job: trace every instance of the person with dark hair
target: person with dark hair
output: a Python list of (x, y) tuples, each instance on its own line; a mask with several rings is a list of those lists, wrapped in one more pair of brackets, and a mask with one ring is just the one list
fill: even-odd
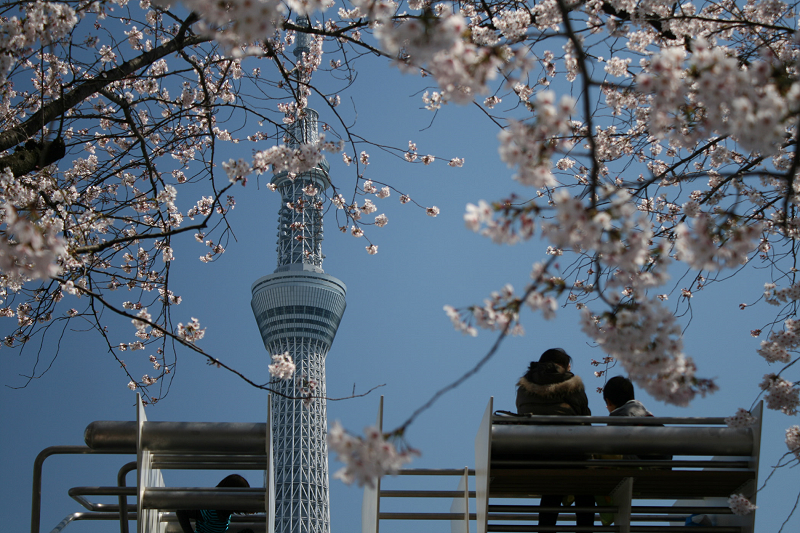
[(538, 362), (531, 362), (527, 372), (518, 382), (517, 387), (516, 405), (518, 414), (550, 415), (561, 416), (590, 416), (591, 412), (588, 405), (588, 400), (581, 378), (571, 373), (571, 358), (562, 348), (554, 348), (546, 351), (542, 354)]
[[(175, 512), (180, 525), (184, 533), (223, 533), (227, 531), (231, 520), (231, 515), (239, 511), (223, 510), (179, 510)], [(216, 487), (243, 488), (249, 488), (250, 486), (247, 480), (239, 474), (231, 474), (223, 479)], [(195, 528), (193, 529), (189, 519), (195, 519)], [(248, 531), (252, 533), (252, 530), (246, 530), (241, 533)]]
[[(603, 390), (603, 396), (610, 416), (645, 417), (655, 417), (640, 401), (635, 399), (634, 387), (632, 383), (629, 379), (622, 376), (616, 376), (608, 380)], [(661, 454), (641, 454), (637, 455), (627, 455), (621, 456), (625, 459), (658, 460), (671, 460), (673, 456)]]
[(634, 387), (632, 383), (629, 379), (622, 376), (616, 376), (608, 380), (603, 390), (603, 396), (610, 416), (650, 417), (654, 416), (641, 402), (635, 399)]
[[(562, 348), (553, 348), (544, 352), (537, 361), (531, 362), (525, 375), (518, 381), (516, 403), (518, 414), (557, 416), (590, 416), (591, 412), (588, 403), (588, 399), (581, 378), (571, 372), (571, 358)], [(561, 495), (542, 495), (540, 506), (545, 507), (559, 507), (566, 496)], [(558, 512), (539, 512), (539, 526), (555, 526), (558, 519)], [(576, 512), (577, 526), (592, 526), (594, 522), (594, 512)], [(591, 495), (575, 495), (575, 504), (579, 507), (595, 507), (595, 498)], [(557, 457), (568, 461), (570, 457)]]

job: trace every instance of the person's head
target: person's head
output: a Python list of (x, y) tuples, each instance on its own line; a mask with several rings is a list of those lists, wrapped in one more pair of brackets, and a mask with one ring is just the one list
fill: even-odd
[(609, 413), (622, 406), (629, 401), (635, 399), (633, 383), (630, 380), (622, 376), (617, 376), (608, 380), (603, 390), (603, 396), (607, 406)]
[(570, 371), (572, 359), (562, 348), (553, 348), (545, 351), (540, 357), (538, 363), (553, 363), (560, 366), (566, 371)]
[[(231, 474), (218, 483), (217, 487), (234, 488), (249, 488), (250, 486), (247, 480), (242, 476), (238, 474)], [(216, 510), (219, 517), (226, 517), (236, 513), (243, 514), (247, 514), (246, 512), (233, 510)]]
[(248, 482), (245, 478), (238, 474), (231, 474), (220, 481), (217, 487), (244, 488), (249, 488), (250, 486)]

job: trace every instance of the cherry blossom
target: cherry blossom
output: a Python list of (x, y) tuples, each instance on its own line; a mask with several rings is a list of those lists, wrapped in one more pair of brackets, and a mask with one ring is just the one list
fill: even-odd
[(296, 367), (288, 351), (281, 354), (276, 354), (272, 355), (272, 364), (268, 365), (268, 370), (270, 374), (278, 379), (286, 380), (291, 379), (295, 371)]
[(728, 426), (734, 428), (749, 427), (757, 423), (757, 420), (749, 411), (739, 407), (735, 415), (725, 418), (725, 421)]
[(765, 375), (759, 387), (766, 393), (764, 398), (768, 409), (779, 410), (788, 415), (795, 415), (800, 404), (800, 389), (793, 383), (784, 379), (773, 373)]
[(364, 437), (353, 436), (346, 432), (338, 421), (333, 424), (328, 433), (328, 443), (331, 450), (337, 454), (337, 460), (346, 465), (333, 475), (347, 484), (357, 483), (359, 487), (366, 485), (374, 488), (377, 478), (387, 474), (394, 474), (406, 464), (412, 460), (414, 455), (419, 455), (416, 451), (406, 448), (399, 451), (392, 442), (387, 441), (383, 434), (375, 427), (368, 427), (364, 429)]
[(178, 336), (182, 339), (188, 342), (193, 343), (203, 338), (205, 334), (205, 328), (200, 328), (199, 322), (196, 318), (192, 317), (191, 321), (185, 325), (183, 323), (179, 323), (177, 327)]
[(734, 494), (729, 497), (728, 502), (729, 506), (734, 514), (739, 515), (745, 515), (749, 514), (755, 510), (757, 506), (752, 504), (743, 494)]
[(789, 451), (795, 455), (797, 459), (800, 459), (800, 426), (794, 425), (786, 430), (786, 436), (785, 441)]

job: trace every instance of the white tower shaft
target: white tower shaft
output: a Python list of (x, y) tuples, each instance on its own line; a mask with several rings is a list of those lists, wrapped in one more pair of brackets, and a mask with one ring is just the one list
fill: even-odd
[[(296, 365), (295, 379), (272, 384), (277, 394), (272, 394), (273, 473), (275, 488), (275, 516), (267, 518), (274, 521), (275, 533), (329, 533), (329, 503), (326, 407), (325, 360), (346, 307), (344, 283), (322, 271), (322, 192), (330, 186), (327, 163), (324, 159), (314, 168), (295, 176), (283, 171), (272, 179), (283, 199), (279, 214), (278, 267), (273, 274), (263, 277), (253, 284), (251, 305), (266, 348), (270, 355), (288, 352)], [(317, 113), (306, 109), (306, 115), (289, 128), (289, 145), (294, 148), (317, 140)], [(315, 384), (312, 401), (304, 402), (301, 398), (311, 383)]]

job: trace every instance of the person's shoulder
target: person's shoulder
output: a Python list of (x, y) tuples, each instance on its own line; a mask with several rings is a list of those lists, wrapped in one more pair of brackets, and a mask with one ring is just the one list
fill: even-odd
[(585, 394), (584, 386), (580, 377), (571, 373), (567, 378), (561, 381), (548, 383), (538, 383), (526, 376), (521, 378), (518, 382), (519, 390), (532, 395), (548, 398), (563, 397), (581, 393)]
[(655, 416), (638, 400), (630, 400), (622, 406), (609, 413), (609, 416), (651, 417)]

